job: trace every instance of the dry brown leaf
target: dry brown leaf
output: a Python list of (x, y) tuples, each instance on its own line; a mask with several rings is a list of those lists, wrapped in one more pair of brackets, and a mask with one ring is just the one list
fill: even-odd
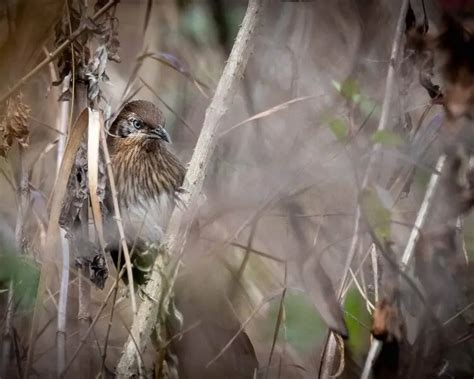
[(405, 329), (404, 324), (397, 306), (386, 299), (382, 299), (377, 305), (373, 315), (372, 335), (377, 339), (388, 342), (396, 341), (400, 342), (403, 338), (405, 334)]
[(29, 106), (23, 103), (23, 96), (20, 92), (16, 97), (10, 98), (7, 102), (5, 113), (3, 118), (0, 123), (0, 156), (5, 156), (15, 140), (24, 147), (28, 147), (28, 139), (29, 135), (28, 124), (29, 115), (31, 110)]
[(101, 112), (95, 110), (89, 109), (88, 128), (88, 147), (87, 151), (88, 167), (88, 178), (90, 198), (94, 222), (97, 229), (97, 234), (102, 248), (105, 249), (105, 243), (103, 235), (103, 229), (100, 202), (97, 194), (98, 188), (99, 158), (100, 131), (104, 122)]

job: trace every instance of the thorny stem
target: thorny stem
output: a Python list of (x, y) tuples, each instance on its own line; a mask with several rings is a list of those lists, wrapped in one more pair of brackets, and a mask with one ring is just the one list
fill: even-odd
[[(159, 329), (160, 325), (155, 323), (159, 312), (167, 309), (180, 265), (181, 259), (190, 225), (195, 216), (208, 164), (215, 149), (217, 131), (224, 117), (231, 105), (239, 84), (241, 76), (244, 71), (253, 46), (255, 30), (260, 22), (267, 0), (250, 0), (245, 16), (211, 103), (208, 107), (202, 129), (193, 154), (185, 180), (185, 186), (187, 193), (183, 200), (187, 207), (175, 207), (171, 217), (164, 241), (169, 255), (174, 259), (169, 276), (169, 282), (167, 286), (163, 286), (162, 273), (159, 267), (161, 259), (156, 259), (152, 271), (151, 277), (144, 291), (161, 300), (160, 307), (148, 297), (144, 299), (134, 320), (131, 330), (131, 335), (126, 342), (122, 356), (117, 367), (118, 377), (124, 378), (133, 375), (136, 350), (133, 338), (142, 337), (137, 341), (139, 352), (143, 351), (151, 333), (152, 328)], [(158, 336), (161, 330), (155, 330)]]
[[(382, 109), (377, 131), (382, 131), (386, 129), (389, 117), (395, 79), (396, 64), (400, 49), (403, 32), (404, 21), (408, 8), (409, 0), (403, 0), (401, 5), (392, 47), (386, 80), (384, 98)], [(359, 204), (357, 207), (353, 232), (353, 236), (344, 269), (343, 275), (339, 289), (338, 295), (341, 295), (348, 276), (350, 266), (354, 257), (359, 241), (359, 231), (361, 220), (361, 212)], [(321, 377), (324, 379), (331, 377), (331, 370), (335, 359), (336, 351), (336, 340), (331, 332), (323, 357), (321, 372)], [(380, 144), (377, 144), (373, 147), (362, 183), (361, 189), (365, 189), (369, 183), (373, 175), (380, 150)]]

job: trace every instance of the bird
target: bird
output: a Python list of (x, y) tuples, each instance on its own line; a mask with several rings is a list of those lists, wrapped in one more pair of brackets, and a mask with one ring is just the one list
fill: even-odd
[[(185, 173), (185, 168), (168, 147), (171, 142), (171, 138), (165, 127), (165, 118), (160, 109), (151, 102), (142, 100), (135, 100), (127, 103), (121, 110), (108, 131), (107, 143), (116, 184), (119, 207), (128, 246), (135, 246), (134, 279), (138, 284), (143, 284), (147, 278), (147, 269), (151, 268), (152, 258), (139, 254), (147, 251), (144, 243), (162, 243), (168, 220), (182, 190)], [(120, 240), (116, 226), (113, 221), (109, 219), (108, 237), (111, 254), (116, 264)], [(113, 209), (111, 191), (107, 191), (105, 202), (107, 209)]]
[[(185, 168), (168, 148), (171, 139), (165, 128), (165, 120), (163, 114), (153, 103), (137, 99), (125, 105), (109, 129), (107, 141), (117, 189), (117, 195), (128, 246), (133, 246), (132, 267), (134, 284), (143, 285), (148, 278), (146, 268), (153, 264), (153, 257), (149, 257), (146, 243), (162, 241), (170, 213), (182, 190), (185, 173)], [(199, 320), (201, 326), (192, 333), (178, 341), (174, 341), (169, 348), (170, 356), (179, 357), (177, 369), (182, 377), (220, 377), (224, 375), (229, 378), (252, 377), (258, 365), (253, 346), (247, 334), (241, 330), (241, 325), (232, 312), (224, 313), (225, 306), (212, 307), (217, 298), (210, 302), (202, 298), (200, 292), (201, 287), (190, 288), (179, 280), (175, 295), (175, 300), (179, 310), (186, 321), (196, 316)], [(231, 338), (236, 338), (232, 346), (212, 368), (208, 369), (206, 365)], [(196, 338), (209, 348), (200, 352), (200, 359), (195, 359), (195, 354), (190, 354), (189, 347), (195, 345)], [(110, 251), (116, 265), (120, 240), (117, 234), (112, 233), (112, 246)], [(171, 336), (180, 332), (169, 322), (167, 334)], [(111, 194), (109, 190), (105, 200), (110, 210)], [(174, 360), (167, 358), (167, 365), (173, 364)]]
[[(117, 191), (117, 198), (127, 246), (131, 253), (133, 282), (140, 291), (149, 278), (156, 251), (153, 247), (162, 243), (167, 224), (174, 206), (180, 201), (186, 169), (170, 149), (171, 139), (165, 127), (165, 117), (159, 108), (151, 102), (142, 100), (133, 100), (123, 106), (107, 131), (107, 146)], [(179, 340), (173, 340), (167, 351), (166, 361), (168, 366), (176, 369), (182, 377), (233, 378), (252, 377), (259, 365), (252, 343), (232, 309), (226, 312), (227, 302), (219, 297), (220, 287), (212, 286), (216, 295), (209, 297), (210, 290), (194, 283), (190, 289), (187, 280), (177, 280), (173, 302), (186, 322), (191, 322), (198, 317), (199, 327)], [(70, 176), (68, 194), (63, 211), (62, 226), (72, 234), (81, 234), (81, 228), (77, 225), (85, 221), (79, 218), (83, 208), (88, 206), (87, 195), (87, 151), (83, 149), (79, 151), (74, 168)], [(114, 216), (113, 195), (110, 186), (105, 186), (103, 200), (104, 236), (108, 251), (119, 271), (124, 264), (124, 260), (120, 258), (121, 238)], [(96, 285), (103, 287), (107, 275), (94, 273), (91, 267), (100, 253), (90, 247), (91, 252), (81, 262), (85, 264), (89, 263), (90, 277)], [(235, 340), (218, 361), (209, 370), (206, 364), (221, 351), (231, 338)], [(173, 320), (167, 320), (166, 335), (170, 338), (180, 333), (180, 326), (174, 325)], [(208, 348), (200, 351), (199, 359), (189, 351), (197, 340)], [(76, 244), (82, 251), (85, 247), (84, 240), (76, 237)], [(128, 283), (127, 275), (122, 275), (122, 282)], [(155, 362), (155, 368), (164, 367), (161, 363)], [(101, 161), (106, 158), (101, 151)], [(163, 358), (160, 352), (156, 360)], [(209, 284), (207, 279), (202, 275), (203, 280)]]

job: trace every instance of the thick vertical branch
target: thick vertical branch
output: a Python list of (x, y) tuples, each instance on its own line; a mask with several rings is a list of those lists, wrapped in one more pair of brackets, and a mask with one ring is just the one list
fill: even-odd
[[(66, 333), (67, 305), (69, 281), (70, 271), (69, 272), (70, 260), (69, 244), (65, 237), (65, 231), (61, 229), (60, 236), (60, 248), (62, 257), (61, 274), (58, 304), (57, 329), (56, 339), (57, 355), (57, 370), (58, 376), (63, 372), (66, 364)], [(58, 176), (63, 158), (66, 144), (66, 140), (71, 101), (62, 101), (59, 105), (59, 111), (56, 128), (60, 132), (57, 146), (56, 163), (56, 176)], [(61, 87), (61, 91), (56, 91), (55, 97), (59, 98), (60, 94), (66, 90), (69, 84), (70, 77), (69, 76), (64, 79)], [(51, 78), (53, 82), (58, 80), (54, 66), (51, 63)]]
[[(91, 292), (91, 286), (88, 277), (88, 267), (81, 265), (78, 269), (78, 311), (77, 318), (79, 323), (80, 337), (79, 344), (82, 339), (87, 339), (87, 333), (91, 320), (90, 312)], [(87, 86), (81, 82), (76, 82), (74, 88), (73, 118), (76, 119), (83, 111), (87, 109), (88, 104), (87, 97)], [(81, 374), (87, 377), (90, 369), (90, 362), (91, 358), (89, 353), (86, 348), (79, 356), (79, 366), (82, 369)], [(88, 221), (83, 221), (80, 232), (84, 240), (93, 239), (90, 230)], [(83, 213), (82, 220), (89, 220), (89, 207), (84, 205), (81, 211)], [(91, 340), (87, 340), (86, 346), (90, 344)]]
[[(165, 287), (162, 280), (161, 271), (158, 266), (160, 259), (156, 259), (151, 278), (144, 291), (151, 296), (145, 298), (139, 309), (132, 326), (131, 335), (125, 345), (122, 356), (117, 367), (118, 377), (130, 377), (133, 372), (133, 366), (137, 347), (141, 353), (147, 344), (153, 327), (160, 328), (156, 322), (159, 310), (167, 308), (180, 260), (185, 244), (187, 235), (196, 212), (208, 164), (214, 151), (216, 140), (216, 133), (227, 111), (231, 105), (238, 86), (239, 81), (244, 71), (254, 43), (254, 34), (260, 19), (267, 0), (250, 0), (245, 16), (232, 50), (219, 82), (213, 99), (206, 112), (205, 120), (188, 169), (185, 181), (186, 192), (183, 197), (185, 207), (176, 207), (172, 214), (165, 238), (167, 251), (174, 261), (174, 267), (171, 273), (170, 283)], [(151, 298), (156, 298), (160, 301), (159, 305)], [(136, 347), (134, 340), (139, 341)], [(160, 335), (160, 330), (156, 330), (157, 334)]]

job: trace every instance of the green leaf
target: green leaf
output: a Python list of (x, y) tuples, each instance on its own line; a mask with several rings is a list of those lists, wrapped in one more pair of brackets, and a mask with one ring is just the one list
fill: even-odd
[(33, 307), (35, 302), (40, 272), (38, 267), (34, 261), (29, 257), (17, 254), (7, 242), (0, 237), (0, 288), (8, 288), (9, 283), (13, 282), (14, 296), (15, 304), (22, 310), (29, 311)]
[(379, 130), (375, 132), (374, 132), (371, 137), (371, 141), (374, 143), (378, 143), (385, 146), (394, 147), (400, 146), (403, 142), (403, 141), (399, 135), (389, 130)]
[(348, 133), (348, 129), (346, 125), (343, 120), (339, 119), (331, 119), (328, 123), (328, 125), (331, 130), (335, 136), (339, 141), (344, 141), (347, 137)]
[(356, 99), (359, 97), (360, 99), (360, 92), (358, 84), (356, 80), (352, 79), (348, 79), (343, 82), (340, 92), (347, 99), (352, 101), (355, 103), (357, 103)]
[(334, 88), (347, 100), (357, 105), (359, 110), (361, 114), (364, 118), (371, 116), (371, 115), (376, 116), (379, 114), (379, 110), (375, 103), (372, 99), (367, 96), (363, 95), (360, 91), (359, 85), (356, 80), (352, 79), (348, 79), (342, 83), (335, 80), (331, 82)]
[(332, 80), (332, 84), (334, 87), (344, 98), (357, 104), (361, 101), (361, 96), (358, 84), (356, 80), (352, 79), (348, 79), (341, 83), (335, 80)]
[[(294, 294), (287, 292), (284, 302), (285, 312), (279, 332), (279, 342), (284, 341), (285, 329), (287, 342), (293, 347), (301, 352), (307, 352), (312, 350), (323, 338), (327, 328), (312, 304), (307, 297), (300, 294)], [(279, 308), (280, 301), (274, 301), (271, 305), (268, 316), (268, 320), (265, 324), (267, 328), (266, 333), (270, 341), (272, 339), (275, 329)]]
[(348, 329), (349, 337), (347, 343), (349, 348), (356, 358), (362, 359), (368, 348), (370, 340), (370, 332), (362, 324), (370, 328), (371, 321), (371, 317), (366, 308), (365, 301), (360, 294), (354, 287), (348, 293), (344, 302), (345, 320)]
[(390, 211), (386, 208), (384, 206), (376, 191), (372, 189), (365, 189), (361, 194), (360, 203), (363, 214), (365, 215), (370, 226), (374, 231), (379, 240), (383, 242), (390, 240), (390, 230), (391, 216)]

